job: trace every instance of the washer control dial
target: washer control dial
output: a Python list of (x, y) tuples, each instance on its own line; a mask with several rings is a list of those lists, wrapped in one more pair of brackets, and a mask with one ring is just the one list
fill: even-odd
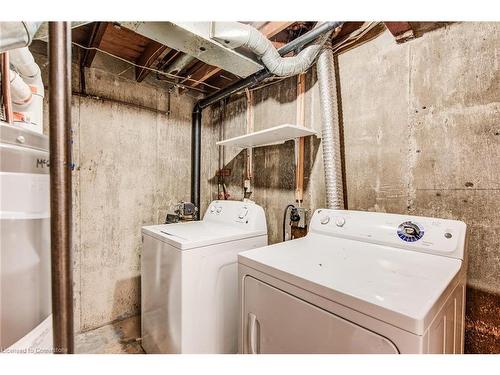
[(243, 219), (246, 215), (247, 217), (248, 212), (248, 208), (247, 207), (243, 207), (240, 211), (238, 217), (239, 219)]
[(222, 212), (222, 207), (220, 206), (216, 208), (216, 211), (218, 214)]
[(330, 217), (329, 216), (325, 216), (321, 218), (320, 223), (323, 225), (325, 225), (329, 223), (330, 219)]
[(417, 241), (423, 237), (424, 233), (423, 227), (417, 223), (411, 221), (407, 221), (402, 223), (398, 226), (397, 233), (399, 238), (406, 242), (413, 242)]

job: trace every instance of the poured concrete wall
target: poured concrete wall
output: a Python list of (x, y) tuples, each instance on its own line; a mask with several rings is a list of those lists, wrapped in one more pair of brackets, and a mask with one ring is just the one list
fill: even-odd
[[(140, 313), (140, 262), (142, 226), (163, 223), (167, 214), (179, 200), (190, 200), (191, 112), (195, 99), (189, 95), (168, 94), (165, 86), (149, 82), (137, 84), (133, 78), (133, 68), (118, 76), (128, 67), (98, 55), (91, 69), (85, 69), (85, 95), (72, 95), (73, 164), (73, 228), (74, 304), (75, 332), (86, 331)], [(206, 147), (202, 162), (203, 200), (207, 202), (211, 194), (206, 172), (215, 170), (216, 155), (210, 154), (211, 147)], [(74, 64), (73, 79), (73, 91), (81, 92), (80, 70)], [(214, 145), (211, 128), (204, 126), (202, 136), (208, 145)], [(46, 57), (36, 55), (37, 60), (42, 67), (45, 80), (48, 84)], [(45, 130), (48, 134), (47, 90)]]
[[(400, 45), (396, 44), (390, 33), (386, 32), (373, 41), (339, 56), (338, 63), (342, 119), (344, 128), (348, 209), (412, 214), (464, 220), (469, 230), (468, 296), (466, 350), (473, 352), (500, 352), (498, 325), (500, 313), (500, 243), (496, 240), (500, 234), (500, 23), (457, 23), (429, 33), (419, 38)], [(265, 207), (271, 243), (280, 241), (283, 210), (288, 203), (294, 203), (294, 176), (293, 141), (283, 145), (254, 149), (255, 178), (252, 199)], [(296, 78), (291, 79), (255, 91), (255, 129), (296, 121)], [(324, 205), (324, 194), (321, 146), (318, 140), (311, 138), (306, 141), (305, 197), (304, 205), (313, 210)], [(246, 99), (240, 96), (227, 104), (225, 108), (213, 107), (212, 120), (216, 125), (223, 124), (226, 137), (242, 134), (246, 128)], [(227, 148), (224, 163), (233, 173), (226, 181), (233, 198), (242, 197), (244, 151)], [(314, 70), (308, 77), (308, 90), (306, 94), (306, 126), (320, 130), (318, 90)]]

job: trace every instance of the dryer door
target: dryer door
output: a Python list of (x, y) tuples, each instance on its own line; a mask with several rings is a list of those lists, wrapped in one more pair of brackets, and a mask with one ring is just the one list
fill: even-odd
[(398, 350), (392, 342), (381, 336), (273, 287), (247, 275), (244, 280), (243, 322), (242, 326), (243, 348), (243, 353), (266, 353), (270, 354), (287, 353), (293, 354), (297, 353), (307, 354), (311, 353), (338, 354), (358, 353), (397, 354)]

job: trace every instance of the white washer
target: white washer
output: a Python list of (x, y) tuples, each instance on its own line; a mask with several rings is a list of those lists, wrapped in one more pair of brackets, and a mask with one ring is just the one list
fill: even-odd
[(309, 234), (303, 238), (239, 253), (240, 323), (239, 351), (245, 353), (463, 353), (466, 264), (466, 226), (463, 222), (414, 216), (322, 209), (315, 212), (311, 220)]
[(202, 220), (190, 222), (142, 227), (143, 241), (143, 250), (141, 260), (141, 314), (142, 346), (147, 353), (237, 353), (238, 318), (237, 261), (237, 252), (267, 245), (267, 227), (263, 209), (252, 202), (228, 201), (215, 201), (210, 204)]

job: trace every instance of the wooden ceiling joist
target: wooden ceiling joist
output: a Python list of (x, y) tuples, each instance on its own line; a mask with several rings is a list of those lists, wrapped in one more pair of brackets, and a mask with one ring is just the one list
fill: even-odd
[[(103, 39), (105, 33), (109, 22), (96, 22), (92, 30), (87, 47), (94, 48), (99, 48)], [(91, 49), (87, 50), (86, 49), (80, 64), (85, 67), (90, 68), (97, 52), (96, 49)]]
[(287, 22), (270, 21), (265, 24), (261, 27), (259, 29), (260, 32), (265, 35), (270, 39), (271, 38), (295, 23), (295, 20), (294, 22), (286, 21)]
[(139, 82), (143, 81), (145, 77), (149, 74), (150, 70), (147, 68), (151, 67), (158, 58), (163, 54), (171, 50), (166, 46), (155, 41), (151, 41), (139, 58), (137, 59), (136, 64), (146, 67), (146, 68), (138, 67), (136, 67), (135, 72), (136, 81)]
[(397, 43), (402, 43), (415, 37), (412, 27), (409, 22), (383, 22), (387, 28), (395, 38)]

